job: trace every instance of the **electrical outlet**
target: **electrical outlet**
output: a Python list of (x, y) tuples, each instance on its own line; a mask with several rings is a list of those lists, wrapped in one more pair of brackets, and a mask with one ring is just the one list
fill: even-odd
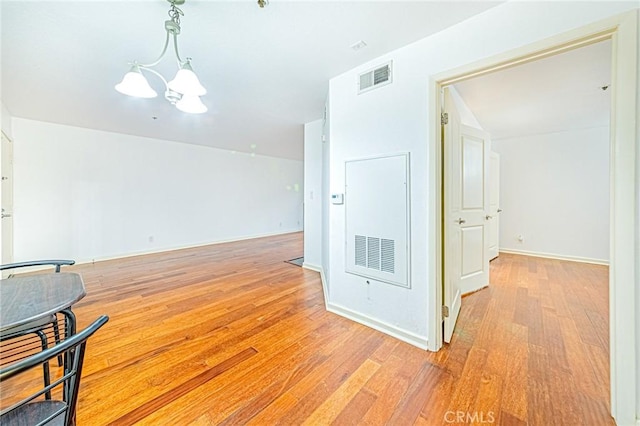
[(153, 243), (155, 239), (153, 235), (148, 237), (148, 241), (149, 243)]
[(518, 242), (523, 243), (524, 239), (523, 235), (519, 234), (521, 235), (517, 235), (517, 237), (516, 237), (518, 241)]

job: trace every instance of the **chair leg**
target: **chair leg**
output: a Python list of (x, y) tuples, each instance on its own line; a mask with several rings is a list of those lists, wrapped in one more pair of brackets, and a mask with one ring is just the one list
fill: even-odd
[[(75, 335), (76, 331), (76, 317), (74, 313), (69, 308), (61, 311), (65, 318), (65, 338)], [(64, 371), (66, 375), (67, 370), (74, 367), (70, 364), (73, 358), (72, 353), (73, 355), (74, 350), (64, 352)], [(66, 383), (63, 388), (63, 392), (66, 400), (66, 395), (71, 395), (70, 390)]]
[[(43, 363), (43, 372), (44, 386), (47, 387), (50, 385), (50, 373), (48, 360)], [(35, 333), (40, 337), (43, 351), (48, 348), (47, 337), (45, 333), (41, 329)], [(45, 399), (51, 400), (51, 392), (47, 391), (45, 394)]]
[[(69, 309), (61, 310), (61, 314), (65, 316), (64, 326), (65, 338), (71, 337), (71, 336), (75, 335), (76, 331), (76, 318), (74, 313)], [(66, 371), (69, 353), (65, 351), (63, 363), (65, 367), (65, 373)]]
[[(60, 332), (58, 323), (56, 315), (55, 319), (52, 324), (53, 324), (54, 334), (54, 339), (56, 344), (59, 344), (61, 340), (60, 337)], [(62, 355), (58, 355), (58, 367), (62, 366), (63, 362)]]

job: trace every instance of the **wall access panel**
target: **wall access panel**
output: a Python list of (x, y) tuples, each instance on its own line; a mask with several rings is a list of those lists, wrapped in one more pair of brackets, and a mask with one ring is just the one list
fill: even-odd
[(409, 195), (409, 153), (346, 161), (345, 180), (346, 248), (346, 272), (379, 281), (410, 288), (409, 271), (409, 220), (410, 216)]

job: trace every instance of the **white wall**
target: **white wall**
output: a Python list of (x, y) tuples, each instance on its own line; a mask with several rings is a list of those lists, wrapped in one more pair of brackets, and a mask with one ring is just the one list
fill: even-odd
[(314, 269), (319, 270), (322, 264), (322, 170), (322, 145), (323, 119), (305, 124), (304, 129), (304, 266)]
[[(435, 273), (435, 220), (433, 208), (437, 195), (432, 192), (434, 172), (428, 165), (436, 163), (430, 157), (436, 150), (428, 145), (436, 112), (430, 110), (430, 100), (438, 95), (430, 92), (429, 77), (489, 57), (568, 31), (636, 7), (634, 3), (574, 2), (508, 2), (446, 30), (362, 65), (331, 80), (330, 87), (331, 150), (330, 154), (331, 192), (344, 192), (344, 162), (350, 159), (407, 151), (411, 153), (411, 212), (412, 253), (411, 290), (375, 282), (368, 285), (362, 278), (345, 273), (345, 231), (343, 206), (330, 206), (330, 309), (396, 335), (419, 346), (427, 347), (429, 334), (432, 315), (430, 309), (436, 302), (431, 289), (437, 285)], [(358, 73), (393, 59), (393, 83), (357, 96), (356, 82)]]
[(482, 127), (473, 113), (464, 100), (460, 95), (454, 84), (453, 86), (449, 86), (450, 93), (453, 100), (460, 116), (461, 124), (469, 126), (478, 129), (482, 129)]
[(212, 148), (13, 118), (15, 188), (15, 260), (60, 257), (83, 261), (270, 234), (302, 230), (303, 162), (243, 154)]
[[(501, 154), (500, 203), (503, 211), (500, 215), (500, 249), (503, 250), (581, 260), (607, 262), (609, 256), (609, 126), (498, 140), (493, 142), (493, 150)], [(523, 235), (524, 241), (518, 241), (518, 235)]]

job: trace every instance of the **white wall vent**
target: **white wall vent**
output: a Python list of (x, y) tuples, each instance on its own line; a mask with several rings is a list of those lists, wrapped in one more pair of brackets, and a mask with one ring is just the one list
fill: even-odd
[(390, 239), (381, 239), (381, 271), (393, 274), (395, 271), (395, 241)]
[(355, 238), (355, 257), (354, 261), (356, 266), (367, 267), (367, 247), (366, 236), (356, 235)]
[(345, 270), (349, 273), (383, 282), (410, 288), (409, 261), (410, 257), (409, 228), (410, 209), (409, 200), (409, 153), (402, 153), (386, 156), (346, 161), (345, 167), (346, 263)]
[(355, 265), (375, 270), (394, 274), (395, 270), (395, 241), (391, 239), (386, 239), (374, 237), (368, 237), (360, 235), (355, 235), (354, 259)]
[(358, 80), (358, 94), (360, 94), (379, 87), (383, 86), (392, 82), (392, 61), (389, 62), (359, 75)]

